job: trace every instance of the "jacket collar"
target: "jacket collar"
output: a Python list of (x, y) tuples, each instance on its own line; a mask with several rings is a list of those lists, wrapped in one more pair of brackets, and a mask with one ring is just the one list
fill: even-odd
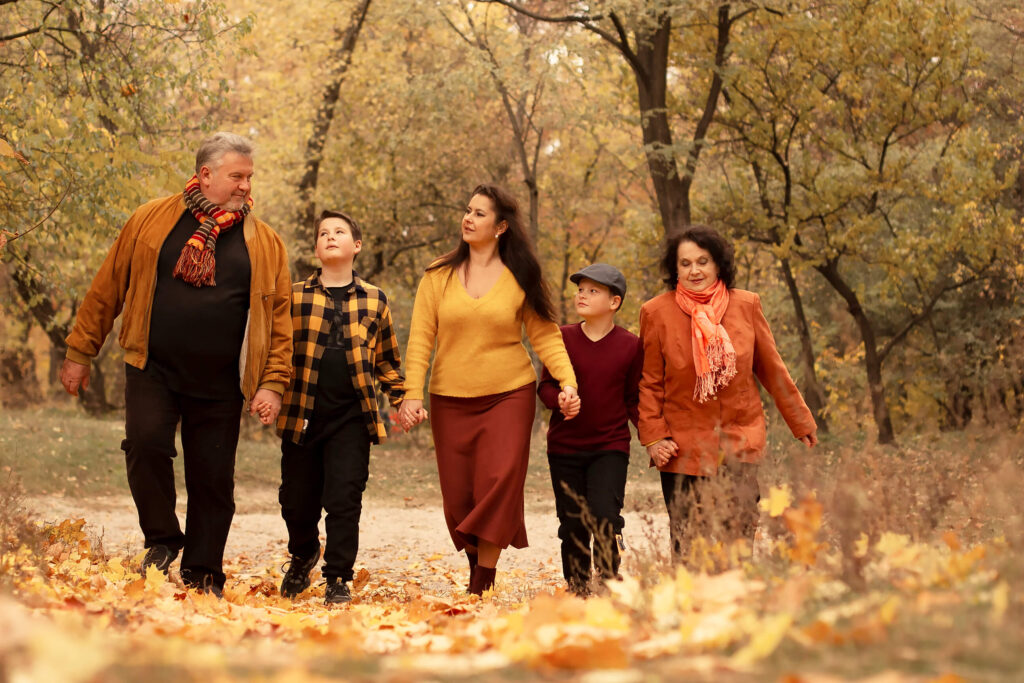
[[(323, 285), (321, 278), (322, 268), (317, 268), (304, 282), (304, 290), (320, 289), (325, 293), (329, 293), (327, 287)], [(366, 293), (366, 283), (359, 277), (357, 272), (353, 270), (353, 281), (355, 289), (363, 293)]]

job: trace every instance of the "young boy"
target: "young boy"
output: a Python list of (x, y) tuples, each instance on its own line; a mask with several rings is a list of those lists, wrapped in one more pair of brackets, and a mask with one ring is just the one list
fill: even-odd
[(619, 561), (618, 543), (625, 522), (621, 516), (629, 457), (630, 433), (627, 421), (638, 422), (638, 387), (642, 366), (642, 348), (637, 336), (613, 323), (626, 291), (626, 280), (619, 270), (607, 264), (592, 264), (569, 277), (578, 287), (574, 305), (583, 322), (561, 327), (562, 336), (578, 380), (578, 406), (559, 404), (559, 385), (545, 369), (537, 391), (543, 403), (553, 411), (548, 432), (548, 456), (558, 518), (563, 573), (570, 590), (581, 596), (589, 592), (592, 560), (603, 580), (617, 576)]
[(294, 347), (292, 381), (284, 396), (277, 428), (282, 440), (282, 482), (278, 496), (288, 531), (291, 560), (279, 590), (284, 597), (294, 598), (310, 585), (309, 574), (320, 558), (318, 526), (322, 510), (326, 511), (326, 546), (322, 573), (327, 582), (325, 604), (348, 602), (352, 598), (346, 582), (351, 581), (357, 552), (361, 499), (368, 477), (370, 445), (381, 443), (388, 437), (378, 408), (374, 382), (375, 378), (396, 408), (404, 397), (399, 349), (385, 292), (357, 277), (352, 265), (362, 246), (360, 226), (349, 216), (337, 211), (324, 211), (318, 220), (315, 251), (322, 267), (304, 281), (292, 285), (292, 310)]

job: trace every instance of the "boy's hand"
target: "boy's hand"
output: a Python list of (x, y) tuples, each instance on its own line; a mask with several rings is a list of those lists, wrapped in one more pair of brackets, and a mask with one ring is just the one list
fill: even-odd
[(273, 424), (277, 418), (281, 408), (282, 397), (275, 392), (268, 389), (259, 389), (256, 393), (250, 405), (249, 415), (257, 415), (261, 423), (265, 425)]
[(413, 427), (428, 418), (428, 413), (423, 407), (423, 401), (416, 399), (404, 399), (399, 407), (398, 420), (402, 428), (407, 432)]
[(670, 438), (666, 438), (649, 445), (647, 449), (649, 456), (654, 463), (659, 468), (666, 465), (678, 452), (678, 445)]
[(578, 415), (581, 407), (581, 400), (576, 391), (575, 387), (568, 386), (559, 393), (558, 398), (558, 402), (559, 408), (566, 420), (572, 419)]

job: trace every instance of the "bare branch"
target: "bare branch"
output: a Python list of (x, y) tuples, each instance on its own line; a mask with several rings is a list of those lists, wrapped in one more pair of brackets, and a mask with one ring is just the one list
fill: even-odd
[(68, 186), (58, 201), (43, 218), (30, 228), (23, 232), (17, 233), (7, 239), (5, 243), (9, 244), (32, 232), (46, 222), (59, 208), (69, 194), (74, 184), (72, 181)]

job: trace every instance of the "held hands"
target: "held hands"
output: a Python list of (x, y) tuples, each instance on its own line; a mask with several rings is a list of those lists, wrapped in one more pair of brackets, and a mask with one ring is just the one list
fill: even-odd
[(278, 394), (268, 389), (258, 389), (250, 405), (249, 415), (257, 415), (261, 423), (265, 425), (273, 424), (276, 420), (280, 411), (282, 402), (282, 397)]
[(90, 366), (65, 359), (62, 366), (59, 377), (61, 383), (67, 392), (73, 396), (78, 396), (79, 389), (85, 390), (89, 387)]
[(657, 467), (664, 467), (678, 452), (678, 446), (675, 441), (670, 438), (665, 438), (647, 446), (647, 451), (651, 459)]
[(423, 407), (423, 401), (418, 399), (404, 399), (399, 407), (398, 416), (399, 423), (404, 431), (408, 432), (415, 426), (428, 418), (428, 412)]
[(581, 400), (577, 393), (576, 388), (571, 386), (567, 386), (558, 394), (558, 404), (559, 408), (566, 420), (571, 420), (579, 414), (581, 404)]

